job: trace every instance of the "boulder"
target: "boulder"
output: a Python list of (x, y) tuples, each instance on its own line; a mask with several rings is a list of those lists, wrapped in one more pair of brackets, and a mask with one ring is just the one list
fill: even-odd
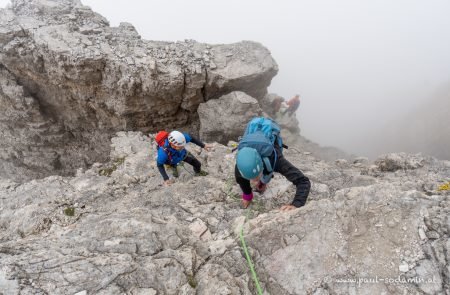
[(223, 96), (218, 99), (213, 100), (203, 103), (199, 106), (198, 111), (200, 122), (200, 136), (203, 140), (210, 141), (216, 141), (224, 144), (231, 140), (237, 140), (239, 136), (243, 135), (246, 125), (253, 117), (262, 115), (262, 111), (256, 99), (243, 92), (239, 92), (235, 91)]
[(381, 171), (392, 172), (403, 169), (403, 170), (412, 169), (417, 169), (424, 166), (426, 159), (422, 155), (418, 154), (414, 155), (403, 153), (392, 153), (380, 156), (375, 162), (375, 163)]

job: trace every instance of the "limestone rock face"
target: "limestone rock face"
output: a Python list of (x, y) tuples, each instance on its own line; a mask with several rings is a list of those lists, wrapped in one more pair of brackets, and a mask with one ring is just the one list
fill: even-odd
[(450, 162), (430, 158), (414, 170), (386, 171), (360, 158), (351, 163), (328, 163), (300, 150), (295, 146), (284, 151), (285, 157), (308, 176), (313, 184), (308, 202), (305, 207), (282, 213), (277, 208), (292, 201), (295, 188), (283, 177), (277, 173), (264, 194), (255, 193), (255, 198), (249, 210), (240, 209), (240, 190), (234, 181), (234, 157), (230, 148), (214, 142), (212, 150), (208, 152), (188, 143), (187, 149), (201, 161), (209, 176), (195, 177), (191, 166), (178, 167), (180, 175), (172, 185), (164, 187), (155, 163), (153, 139), (138, 132), (119, 132), (111, 141), (110, 162), (103, 164), (96, 163), (88, 170), (79, 169), (74, 177), (53, 176), (20, 184), (9, 180), (0, 179), (0, 290), (6, 294), (213, 294), (257, 294), (238, 236), (241, 227), (262, 288), (266, 294), (345, 294), (361, 292), (365, 294), (441, 294), (449, 289), (450, 192), (437, 189), (450, 177)]
[(38, 102), (23, 87), (19, 85), (10, 72), (0, 65), (0, 131), (2, 139), (0, 143), (0, 177), (12, 179), (18, 181), (25, 181), (31, 178), (40, 178), (46, 175), (56, 174), (67, 175), (77, 168), (86, 167), (94, 159), (101, 161), (106, 161), (109, 153), (109, 148), (100, 142), (109, 142), (109, 136), (98, 130), (90, 130), (90, 136), (96, 140), (83, 138), (86, 134), (77, 130), (70, 131), (66, 129), (63, 124), (48, 116)]
[[(143, 40), (131, 24), (123, 23), (118, 27), (110, 27), (107, 20), (76, 0), (13, 0), (10, 8), (0, 10), (0, 49), (1, 85), (8, 83), (23, 87), (14, 108), (4, 95), (3, 85), (0, 94), (2, 108), (13, 114), (18, 109), (33, 109), (41, 122), (39, 127), (25, 119), (24, 114), (11, 115), (3, 122), (5, 129), (12, 128), (18, 123), (15, 118), (24, 118), (21, 122), (22, 138), (36, 137), (28, 142), (22, 140), (13, 147), (9, 145), (0, 148), (0, 155), (9, 162), (1, 165), (11, 167), (18, 171), (32, 170), (27, 177), (48, 175), (48, 167), (59, 160), (61, 175), (73, 170), (73, 163), (78, 162), (80, 167), (103, 160), (110, 136), (119, 130), (140, 130), (145, 132), (182, 127), (197, 132), (198, 122), (197, 108), (201, 103), (234, 91), (241, 91), (258, 99), (264, 96), (272, 78), (278, 71), (277, 65), (266, 48), (257, 43), (248, 41), (227, 45), (207, 45), (190, 40), (174, 43)], [(42, 134), (43, 128), (52, 134), (57, 133), (60, 138), (51, 138), (55, 147), (53, 155), (39, 148), (30, 147), (36, 141), (46, 141)], [(64, 147), (77, 145), (84, 146), (91, 151), (80, 157), (69, 148), (63, 153)], [(24, 155), (14, 161), (13, 151)], [(35, 149), (33, 155), (27, 148)], [(28, 104), (23, 106), (25, 96)], [(10, 130), (7, 136), (14, 137)], [(28, 157), (33, 164), (24, 159)]]
[(202, 103), (198, 108), (198, 112), (200, 120), (200, 137), (205, 140), (211, 140), (226, 143), (230, 140), (237, 140), (244, 132), (246, 125), (253, 117), (262, 115), (262, 110), (256, 99), (242, 92), (233, 92), (223, 96), (216, 100), (210, 100), (206, 103)]

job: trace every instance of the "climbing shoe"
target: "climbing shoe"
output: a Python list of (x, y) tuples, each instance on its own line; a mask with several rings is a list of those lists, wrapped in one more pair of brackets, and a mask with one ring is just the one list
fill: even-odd
[(195, 173), (195, 176), (207, 176), (208, 174), (208, 172), (202, 170), (199, 172)]

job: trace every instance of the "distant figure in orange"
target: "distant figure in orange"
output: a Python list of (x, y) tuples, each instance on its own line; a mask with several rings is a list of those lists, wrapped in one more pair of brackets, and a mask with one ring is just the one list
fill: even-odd
[(287, 102), (288, 108), (284, 111), (283, 115), (284, 114), (288, 113), (288, 116), (291, 117), (296, 111), (299, 108), (300, 104), (300, 96), (297, 94)]

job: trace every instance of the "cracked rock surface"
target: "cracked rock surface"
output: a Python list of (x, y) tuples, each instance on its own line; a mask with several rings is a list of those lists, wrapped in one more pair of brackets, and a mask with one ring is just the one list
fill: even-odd
[[(6, 294), (125, 294), (257, 294), (237, 234), (242, 227), (264, 294), (444, 294), (449, 288), (450, 192), (437, 189), (450, 175), (450, 162), (419, 155), (399, 154), (383, 156), (373, 164), (360, 157), (351, 162), (341, 161), (334, 163), (326, 162), (294, 147), (285, 151), (288, 160), (305, 172), (314, 184), (306, 207), (285, 213), (276, 210), (283, 204), (290, 203), (295, 188), (281, 176), (276, 175), (263, 195), (257, 194), (248, 212), (239, 207), (239, 189), (233, 178), (234, 155), (229, 147), (214, 142), (212, 151), (207, 152), (191, 145), (187, 147), (203, 164), (209, 175), (204, 177), (194, 177), (190, 165), (179, 167), (180, 175), (170, 187), (164, 187), (155, 164), (153, 139), (138, 132), (120, 132), (111, 141), (111, 162), (98, 164), (85, 171), (79, 168), (75, 177), (53, 176), (20, 184), (9, 180), (0, 180), (0, 288)], [(387, 172), (381, 159), (403, 158), (401, 169)], [(356, 284), (352, 278), (380, 279), (376, 282)], [(402, 283), (394, 283), (394, 279), (403, 279)]]
[[(446, 188), (450, 179), (450, 162), (416, 154), (399, 153), (383, 155), (372, 163), (366, 158), (347, 155), (336, 149), (320, 147), (300, 136), (297, 118), (276, 117), (283, 129), (283, 137), (290, 147), (283, 150), (286, 158), (307, 175), (313, 184), (306, 206), (289, 212), (279, 212), (280, 206), (291, 202), (296, 188), (277, 173), (264, 194), (257, 194), (248, 210), (240, 209), (240, 188), (234, 182), (234, 143), (224, 144), (240, 135), (250, 117), (270, 113), (266, 107), (276, 95), (267, 93), (267, 87), (278, 69), (268, 50), (259, 44), (247, 41), (228, 45), (208, 45), (189, 40), (175, 43), (143, 40), (131, 24), (121, 23), (119, 27), (110, 27), (107, 20), (76, 0), (13, 0), (10, 8), (0, 10), (0, 243), (0, 294), (118, 294), (206, 294), (258, 294), (238, 236), (242, 230), (264, 294), (450, 294), (450, 191)], [(208, 175), (196, 178), (190, 165), (178, 167), (180, 175), (170, 187), (164, 187), (155, 162), (154, 130), (180, 127), (214, 144), (210, 152), (189, 144), (187, 149), (201, 161)]]
[[(0, 103), (2, 110), (0, 117), (0, 129), (5, 140), (0, 143), (0, 156), (2, 160), (0, 176), (22, 181), (50, 175), (50, 170), (59, 170), (59, 175), (68, 175), (78, 167), (87, 167), (94, 162), (107, 160), (109, 139), (116, 131), (129, 130), (148, 132), (179, 127), (197, 133), (199, 126), (197, 110), (200, 103), (215, 99), (234, 91), (240, 91), (261, 100), (267, 92), (267, 88), (278, 68), (269, 51), (258, 43), (247, 41), (226, 45), (210, 45), (188, 40), (175, 43), (143, 40), (131, 24), (122, 22), (119, 27), (110, 27), (108, 21), (77, 0), (13, 0), (11, 7), (0, 10)], [(84, 157), (77, 154), (77, 150), (84, 150)]]

